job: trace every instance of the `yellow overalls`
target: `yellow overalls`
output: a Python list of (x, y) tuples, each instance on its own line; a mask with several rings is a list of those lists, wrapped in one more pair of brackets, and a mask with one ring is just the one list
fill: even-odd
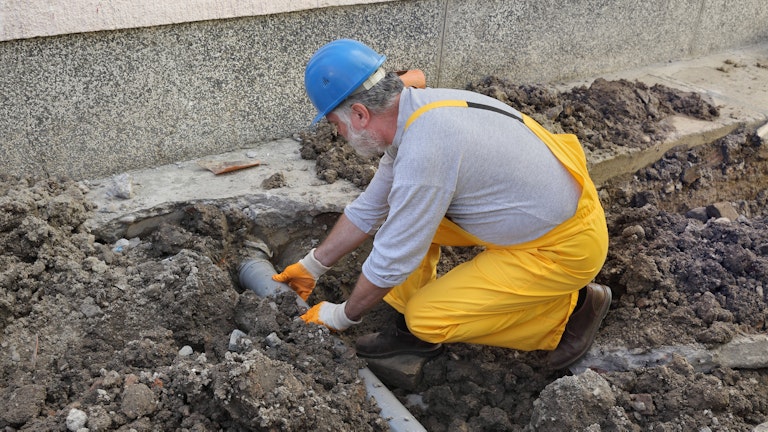
[[(521, 121), (537, 135), (582, 186), (582, 193), (574, 215), (538, 239), (511, 246), (502, 246), (482, 241), (444, 217), (422, 262), (406, 281), (392, 289), (383, 300), (405, 315), (409, 330), (422, 340), (434, 343), (448, 343), (461, 342), (497, 346), (523, 350), (553, 350), (558, 345), (568, 319), (576, 304), (579, 290), (595, 277), (603, 265), (607, 254), (608, 238), (605, 216), (594, 185), (588, 174), (584, 153), (575, 135), (551, 133), (525, 114), (520, 118), (507, 112), (501, 112)], [(456, 267), (438, 279), (435, 274), (441, 246), (485, 246), (485, 250), (471, 260)], [(490, 109), (499, 112), (497, 108), (460, 101), (439, 101), (425, 106), (413, 113), (406, 123), (406, 128), (422, 114), (430, 109), (447, 106)]]

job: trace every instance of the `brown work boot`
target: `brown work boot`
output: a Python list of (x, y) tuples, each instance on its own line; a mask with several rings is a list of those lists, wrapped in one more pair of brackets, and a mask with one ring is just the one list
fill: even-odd
[(399, 355), (408, 354), (424, 357), (433, 357), (441, 353), (443, 349), (442, 344), (425, 342), (416, 337), (407, 328), (404, 319), (401, 314), (395, 322), (386, 329), (382, 331), (365, 335), (359, 338), (356, 342), (356, 351), (358, 356), (370, 358), (385, 358)]
[(612, 298), (612, 293), (609, 287), (602, 285), (591, 283), (584, 288), (586, 294), (583, 304), (573, 312), (567, 323), (562, 337), (557, 347), (548, 355), (547, 362), (552, 369), (562, 369), (569, 366), (584, 356), (592, 344), (601, 323), (608, 311)]

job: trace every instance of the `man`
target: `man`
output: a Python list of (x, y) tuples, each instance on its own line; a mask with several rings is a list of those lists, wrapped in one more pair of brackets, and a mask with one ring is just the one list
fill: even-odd
[[(340, 305), (322, 301), (301, 317), (340, 332), (361, 321), (363, 315), (382, 299), (401, 314), (391, 329), (360, 337), (355, 348), (361, 357), (380, 358), (404, 354), (435, 356), (445, 343), (472, 343), (526, 350), (549, 350), (548, 363), (553, 368), (566, 368), (586, 353), (612, 301), (609, 288), (591, 283), (606, 259), (608, 239), (604, 213), (586, 167), (585, 155), (574, 135), (552, 135), (530, 118), (495, 99), (464, 90), (406, 88), (396, 73), (385, 73), (381, 67), (386, 57), (357, 41), (342, 39), (323, 46), (311, 57), (305, 72), (306, 91), (318, 112), (313, 124), (325, 116), (358, 152), (365, 156), (383, 153), (377, 172), (363, 194), (349, 204), (325, 241), (273, 279), (287, 283), (306, 301), (321, 274), (373, 235), (373, 248), (348, 299)], [(436, 279), (440, 246), (485, 246), (476, 257)]]

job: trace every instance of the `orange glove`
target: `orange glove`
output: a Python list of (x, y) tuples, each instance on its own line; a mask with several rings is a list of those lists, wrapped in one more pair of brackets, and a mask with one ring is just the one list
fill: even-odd
[(285, 268), (283, 272), (272, 276), (272, 279), (278, 282), (287, 283), (305, 302), (315, 288), (317, 279), (330, 268), (323, 265), (315, 259), (314, 254), (315, 249), (311, 249), (307, 255), (298, 262)]
[(352, 325), (360, 323), (363, 320), (354, 321), (350, 320), (344, 311), (346, 302), (338, 304), (323, 301), (314, 306), (301, 316), (301, 319), (308, 323), (323, 325), (334, 331), (344, 331)]

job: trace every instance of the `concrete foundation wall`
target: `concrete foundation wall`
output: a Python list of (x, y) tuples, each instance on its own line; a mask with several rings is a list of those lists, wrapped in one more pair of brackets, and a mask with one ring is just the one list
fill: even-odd
[(768, 41), (768, 3), (763, 0), (696, 0), (635, 2), (627, 0), (504, 1), (500, 0), (399, 0), (135, 28), (0, 41), (0, 173), (66, 175), (76, 178), (93, 178), (247, 147), (255, 143), (292, 135), (308, 125), (315, 113), (303, 90), (303, 68), (313, 52), (324, 43), (340, 37), (357, 38), (388, 56), (387, 69), (421, 68), (426, 72), (428, 85), (462, 88), (470, 81), (494, 74), (521, 83), (568, 81), (659, 62), (689, 58)]
[(377, 3), (395, 0), (191, 0), (3, 0), (0, 4), (0, 41), (96, 31), (124, 29), (249, 16), (267, 15), (333, 6)]

